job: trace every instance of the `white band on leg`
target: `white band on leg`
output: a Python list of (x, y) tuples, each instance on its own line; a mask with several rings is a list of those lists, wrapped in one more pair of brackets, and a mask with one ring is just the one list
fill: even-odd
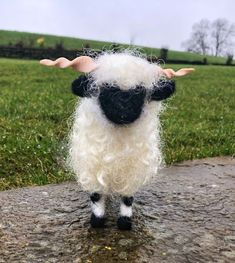
[(120, 216), (122, 216), (131, 217), (132, 215), (132, 206), (127, 206), (123, 203), (121, 203), (120, 210)]
[(99, 201), (95, 202), (91, 202), (91, 209), (95, 216), (98, 217), (104, 217), (105, 211), (105, 202), (104, 197), (100, 197), (102, 198)]

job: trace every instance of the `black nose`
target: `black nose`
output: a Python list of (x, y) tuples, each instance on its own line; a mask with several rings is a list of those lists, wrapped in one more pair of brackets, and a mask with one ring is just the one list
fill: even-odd
[(106, 84), (101, 89), (98, 99), (102, 110), (107, 119), (116, 124), (129, 124), (133, 122), (139, 118), (141, 114), (145, 100), (146, 94), (146, 90), (143, 88), (136, 87), (138, 88), (123, 91), (119, 87), (115, 86), (110, 86)]

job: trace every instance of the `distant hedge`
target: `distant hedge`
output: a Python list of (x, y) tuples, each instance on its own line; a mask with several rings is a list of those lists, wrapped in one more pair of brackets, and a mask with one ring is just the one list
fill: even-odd
[[(0, 57), (10, 58), (29, 59), (35, 59), (39, 60), (44, 58), (55, 59), (59, 57), (65, 57), (69, 59), (73, 59), (79, 56), (85, 55), (89, 54), (90, 56), (94, 57), (101, 53), (103, 51), (101, 50), (93, 50), (88, 48), (73, 50), (68, 50), (60, 48), (54, 49), (56, 48), (34, 48), (18, 47), (0, 46)], [(205, 65), (207, 64), (207, 60), (201, 60), (203, 61), (197, 60), (193, 61), (183, 60), (176, 60), (168, 59), (164, 58), (165, 63), (178, 64), (188, 64), (201, 65)], [(149, 56), (148, 60), (152, 62), (157, 62), (160, 58), (153, 57)], [(225, 64), (215, 64), (218, 65), (227, 65)]]

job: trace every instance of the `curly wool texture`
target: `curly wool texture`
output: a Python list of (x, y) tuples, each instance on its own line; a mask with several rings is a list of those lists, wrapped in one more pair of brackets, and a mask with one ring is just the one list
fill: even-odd
[[(77, 180), (86, 191), (93, 192), (98, 192), (107, 194), (116, 193), (127, 196), (131, 196), (153, 176), (156, 175), (161, 162), (160, 141), (159, 133), (160, 125), (158, 116), (161, 110), (161, 103), (156, 101), (148, 102), (146, 101), (140, 116), (135, 122), (127, 125), (116, 125), (110, 122), (102, 112), (96, 96), (89, 98), (84, 98), (78, 105), (74, 117), (74, 124), (70, 133), (69, 152), (69, 163), (75, 173)], [(136, 87), (136, 85), (144, 85), (147, 89), (151, 89), (152, 85), (160, 79), (161, 75), (159, 67), (146, 61), (144, 59), (127, 54), (104, 54), (97, 59), (98, 67), (92, 74), (92, 78), (96, 87), (105, 83), (114, 83), (122, 89), (128, 89)]]
[(147, 88), (151, 88), (153, 84), (157, 82), (162, 76), (161, 68), (155, 64), (151, 64), (146, 60), (140, 57), (135, 56), (125, 52), (120, 54), (112, 54), (106, 53), (100, 56), (96, 61), (98, 67), (92, 74), (95, 81), (96, 86), (102, 85), (104, 83), (114, 83), (124, 90), (134, 88), (138, 85), (142, 85)]

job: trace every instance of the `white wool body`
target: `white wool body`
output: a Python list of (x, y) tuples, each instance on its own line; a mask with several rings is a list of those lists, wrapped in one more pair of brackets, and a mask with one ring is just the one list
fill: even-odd
[[(117, 193), (126, 196), (131, 196), (153, 176), (156, 175), (161, 162), (160, 141), (159, 133), (160, 127), (158, 114), (161, 112), (161, 103), (154, 101), (145, 103), (143, 110), (139, 118), (131, 124), (125, 125), (117, 125), (110, 122), (102, 112), (96, 97), (82, 99), (77, 107), (74, 118), (74, 124), (70, 133), (69, 152), (69, 161), (78, 181), (84, 189), (90, 192), (96, 192), (108, 194)], [(152, 85), (158, 81), (161, 75), (157, 71), (159, 67), (140, 58), (125, 54), (106, 54), (97, 59), (99, 67), (93, 72), (92, 76), (97, 87), (103, 83), (115, 83), (122, 89), (128, 89), (140, 84), (144, 85), (147, 89), (151, 89)]]

